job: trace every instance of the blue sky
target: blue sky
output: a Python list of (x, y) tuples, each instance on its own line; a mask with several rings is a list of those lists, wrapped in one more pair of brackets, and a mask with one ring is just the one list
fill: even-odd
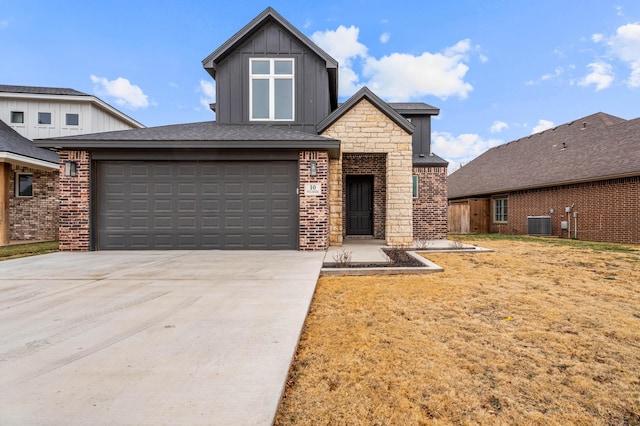
[(450, 171), (467, 162), (489, 148), (600, 111), (628, 119), (640, 117), (640, 4), (639, 0), (437, 1), (302, 0), (246, 1), (131, 0), (127, 1), (68, 1), (0, 0), (0, 84), (67, 87), (96, 95), (147, 126), (203, 121), (215, 117), (204, 105), (215, 100), (213, 81), (200, 65), (202, 60), (269, 5), (340, 61), (340, 96), (343, 101), (365, 84), (386, 101), (422, 101), (440, 108), (441, 114), (432, 122), (433, 151), (451, 162)]

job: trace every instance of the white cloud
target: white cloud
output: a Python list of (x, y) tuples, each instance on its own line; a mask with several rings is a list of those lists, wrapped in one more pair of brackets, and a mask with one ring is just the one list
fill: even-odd
[(384, 44), (388, 42), (390, 38), (390, 33), (388, 32), (384, 32), (380, 37), (380, 42)]
[(597, 33), (596, 33), (592, 35), (591, 40), (596, 43), (597, 43), (601, 42), (604, 38), (603, 34)]
[(356, 26), (346, 27), (341, 25), (335, 30), (317, 31), (311, 37), (312, 40), (331, 55), (339, 64), (339, 92), (342, 94), (351, 94), (358, 90), (361, 86), (357, 73), (352, 69), (353, 65), (353, 61), (359, 58), (363, 59), (367, 57), (367, 47), (358, 41), (359, 30)]
[(622, 26), (618, 28), (615, 35), (610, 39), (609, 44), (612, 54), (627, 65), (631, 68), (631, 73), (627, 81), (628, 86), (635, 88), (640, 87), (640, 23), (630, 23)]
[(120, 106), (132, 109), (145, 108), (149, 105), (148, 96), (144, 94), (142, 90), (139, 86), (131, 84), (128, 79), (120, 77), (114, 80), (109, 80), (103, 77), (97, 77), (91, 74), (90, 78), (94, 85), (94, 92), (100, 96), (106, 96), (114, 98), (116, 104)]
[[(486, 61), (487, 57), (479, 53), (480, 46), (472, 47), (469, 39), (462, 40), (438, 53), (425, 52), (419, 55), (396, 53), (377, 58), (368, 55), (368, 48), (358, 41), (359, 29), (353, 26), (349, 27), (339, 26), (337, 30), (318, 31), (312, 35), (311, 39), (340, 62), (340, 96), (351, 95), (362, 86), (366, 85), (385, 100), (392, 101), (406, 101), (432, 95), (445, 99), (451, 96), (457, 96), (463, 100), (474, 88), (464, 79), (468, 70), (469, 53), (477, 53), (482, 61)], [(357, 73), (360, 65), (362, 77)]]
[(502, 144), (504, 141), (497, 139), (483, 139), (479, 134), (462, 134), (455, 136), (447, 132), (432, 132), (432, 149), (435, 154), (449, 161), (449, 173), (453, 172), (462, 165), (466, 164), (492, 147)]
[(502, 121), (498, 120), (494, 121), (490, 128), (490, 132), (493, 133), (500, 133), (501, 131), (509, 128), (508, 124)]
[(555, 127), (555, 123), (552, 121), (548, 120), (540, 119), (538, 123), (538, 125), (534, 126), (532, 130), (532, 134), (538, 133), (551, 128)]
[(595, 62), (587, 65), (587, 67), (591, 69), (591, 73), (586, 76), (578, 82), (578, 85), (588, 87), (586, 86), (595, 85), (595, 90), (598, 91), (608, 88), (613, 81), (612, 67), (610, 64), (603, 62)]
[(200, 99), (200, 103), (206, 110), (210, 110), (210, 104), (215, 102), (216, 96), (216, 90), (215, 83), (204, 80), (200, 80), (198, 91), (201, 93)]

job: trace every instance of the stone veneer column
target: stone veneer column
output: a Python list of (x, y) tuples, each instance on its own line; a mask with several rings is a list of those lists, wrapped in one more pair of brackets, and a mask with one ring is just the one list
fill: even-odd
[[(329, 223), (328, 184), (329, 160), (327, 152), (309, 151), (301, 151), (299, 157), (299, 251), (319, 251), (326, 250), (329, 245)], [(305, 194), (305, 185), (314, 183), (320, 185), (320, 195)], [(316, 176), (310, 176), (310, 161), (315, 161), (317, 166)]]
[(330, 244), (338, 246), (342, 245), (343, 239), (343, 186), (342, 163), (342, 158), (338, 159), (331, 159), (329, 165), (329, 198), (330, 220)]
[[(58, 156), (61, 165), (59, 183), (60, 209), (59, 234), (59, 248), (63, 251), (90, 251), (90, 202), (91, 186), (90, 153), (83, 151), (61, 151)], [(77, 163), (77, 176), (69, 177), (65, 175), (65, 161), (72, 161)]]
[[(386, 174), (386, 182), (387, 188), (385, 236), (387, 244), (393, 246), (407, 246), (413, 244), (412, 183), (412, 135), (406, 132), (364, 98), (322, 133), (322, 135), (341, 140), (341, 153), (387, 153)], [(341, 216), (336, 212), (339, 206), (340, 212), (344, 208), (342, 200), (342, 190), (334, 189), (332, 184), (340, 182), (341, 189), (342, 172), (341, 162), (331, 166), (331, 204), (332, 208), (331, 227), (331, 241), (337, 243), (343, 233)], [(336, 220), (340, 216), (340, 223)]]

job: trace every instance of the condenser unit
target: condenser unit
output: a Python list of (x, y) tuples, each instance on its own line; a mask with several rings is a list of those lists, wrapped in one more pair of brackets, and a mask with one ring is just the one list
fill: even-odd
[(551, 216), (527, 216), (527, 231), (528, 235), (545, 236), (551, 236)]

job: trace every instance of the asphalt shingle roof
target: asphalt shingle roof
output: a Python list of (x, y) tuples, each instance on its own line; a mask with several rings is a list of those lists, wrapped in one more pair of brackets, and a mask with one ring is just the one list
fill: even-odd
[(69, 136), (54, 138), (49, 140), (56, 141), (68, 140), (115, 141), (238, 141), (314, 141), (322, 142), (332, 140), (325, 137), (290, 129), (286, 127), (262, 125), (222, 124), (212, 121), (171, 125), (90, 134)]
[(450, 199), (499, 193), (522, 189), (551, 186), (561, 184), (590, 181), (640, 174), (640, 118), (627, 120), (600, 112), (493, 148), (478, 157), (448, 176), (448, 193)]
[(0, 152), (5, 152), (44, 161), (54, 163), (58, 163), (58, 155), (54, 152), (34, 146), (33, 142), (22, 136), (0, 119)]
[(90, 95), (73, 89), (67, 88), (37, 87), (31, 86), (2, 85), (0, 85), (0, 92), (24, 93), (27, 94), (54, 95), (79, 96), (92, 96)]

